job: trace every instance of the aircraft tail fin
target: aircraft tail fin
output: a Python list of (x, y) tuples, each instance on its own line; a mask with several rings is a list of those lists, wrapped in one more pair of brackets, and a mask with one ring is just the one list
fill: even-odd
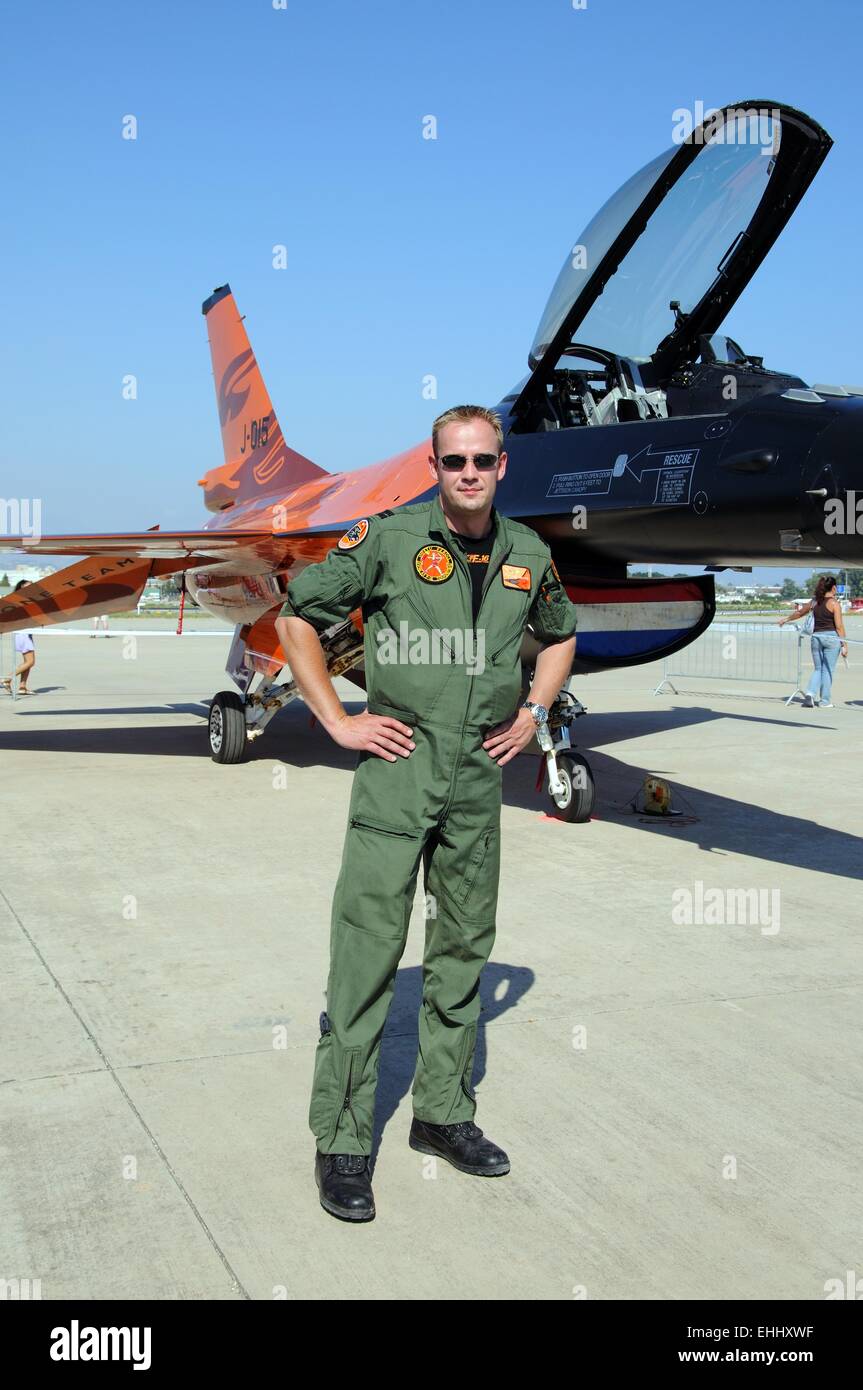
[(205, 501), (209, 510), (218, 511), (234, 502), (277, 492), (282, 494), (298, 484), (325, 475), (326, 471), (287, 445), (229, 285), (217, 288), (201, 307), (207, 323), (225, 461), (223, 466), (209, 471), (200, 482), (205, 488)]

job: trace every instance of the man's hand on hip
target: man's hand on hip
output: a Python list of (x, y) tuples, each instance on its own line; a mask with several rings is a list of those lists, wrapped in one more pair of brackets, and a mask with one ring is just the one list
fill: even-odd
[(366, 710), (355, 716), (346, 715), (327, 728), (331, 736), (341, 747), (371, 752), (389, 761), (396, 761), (398, 756), (408, 757), (415, 747), (412, 737), (412, 729), (393, 717), (376, 715)]
[(333, 685), (319, 637), (313, 625), (297, 615), (290, 614), (276, 619), (276, 632), (300, 693), (310, 709), (337, 744), (343, 747), (372, 753), (389, 761), (396, 761), (398, 756), (407, 757), (414, 748), (411, 728), (392, 717), (375, 715), (366, 710), (355, 717), (346, 714)]
[(511, 717), (492, 728), (483, 742), (483, 746), (499, 766), (503, 766), (518, 754), (535, 737), (536, 725), (530, 710), (521, 708)]

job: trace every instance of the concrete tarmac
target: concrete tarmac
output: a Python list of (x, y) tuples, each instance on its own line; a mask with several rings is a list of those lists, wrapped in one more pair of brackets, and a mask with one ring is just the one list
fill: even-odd
[[(652, 695), (662, 672), (646, 666), (574, 683), (589, 712), (575, 727), (599, 784), (595, 819), (581, 826), (550, 818), (548, 797), (535, 791), (538, 757), (529, 751), (504, 772), (502, 877), (497, 942), (485, 974), (475, 1076), (479, 1125), (511, 1154), (508, 1178), (473, 1179), (407, 1148), (424, 929), (418, 900), (383, 1044), (377, 1118), (374, 1222), (357, 1228), (334, 1220), (319, 1208), (306, 1110), (326, 972), (330, 900), (340, 858), (354, 757), (334, 746), (297, 703), (278, 717), (241, 766), (219, 767), (208, 758), (205, 701), (225, 685), (226, 640), (49, 638), (38, 634), (34, 698), (0, 701), (0, 933), (3, 961), (0, 1111), (0, 1279), (40, 1280), (42, 1299), (824, 1299), (826, 1281), (863, 1276), (861, 950), (863, 654), (837, 673), (832, 711), (783, 705), (781, 687), (680, 680), (678, 694)], [(629, 805), (648, 773), (668, 779), (682, 819), (656, 822), (633, 813)]]

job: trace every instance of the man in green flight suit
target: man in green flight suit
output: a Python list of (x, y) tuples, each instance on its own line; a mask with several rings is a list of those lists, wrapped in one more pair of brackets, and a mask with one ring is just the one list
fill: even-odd
[[(492, 503), (507, 464), (500, 419), (484, 407), (459, 405), (435, 420), (429, 469), (439, 488), (435, 499), (356, 521), (321, 563), (310, 565), (291, 581), (275, 630), (304, 701), (338, 744), (359, 751), (340, 872), (332, 905), (329, 978), (316, 1055), (309, 1121), (317, 1142), (315, 1172), (322, 1206), (333, 1215), (358, 1222), (375, 1216), (369, 1167), (380, 1043), (406, 938), (420, 862), (424, 870), (426, 930), (418, 1057), (412, 1090), (411, 1148), (444, 1158), (463, 1172), (491, 1177), (509, 1172), (509, 1159), (473, 1122), (476, 1105), (471, 1084), (479, 1009), (479, 976), (494, 941), (500, 857), (501, 768), (529, 744), (572, 667), (577, 613), (557, 575), (548, 547), (533, 530), (501, 515)], [(329, 677), (318, 634), (362, 607), (367, 709), (347, 715)], [(521, 707), (520, 647), (527, 624), (542, 644), (528, 700)]]

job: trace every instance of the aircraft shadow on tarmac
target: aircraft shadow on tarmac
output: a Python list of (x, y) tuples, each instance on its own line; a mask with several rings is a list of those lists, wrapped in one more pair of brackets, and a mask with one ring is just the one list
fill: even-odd
[[(187, 757), (209, 756), (206, 734), (208, 707), (204, 702), (173, 702), (153, 705), (79, 708), (58, 708), (52, 705), (38, 706), (29, 699), (0, 708), (14, 708), (15, 725), (0, 731), (0, 750), (20, 750), (106, 754), (139, 754), (149, 756), (177, 755)], [(199, 724), (162, 725), (150, 727), (89, 727), (74, 729), (53, 729), (46, 727), (46, 721), (59, 717), (165, 715), (171, 714), (196, 715), (200, 720)], [(35, 696), (47, 692), (35, 691)]]
[[(800, 730), (801, 748), (818, 749), (818, 741), (834, 727), (809, 721), (794, 726), (786, 719), (707, 708), (658, 706), (644, 711), (593, 713), (573, 725), (574, 744), (589, 757), (598, 790), (595, 816), (658, 836), (674, 835), (710, 853), (751, 857), (854, 879), (863, 879), (863, 857), (858, 836), (817, 823), (817, 804), (812, 804), (812, 818), (806, 814), (806, 773), (799, 760), (789, 767), (785, 785), (794, 813), (765, 808), (679, 782), (673, 768), (617, 759), (601, 750), (616, 742), (662, 734), (720, 719)], [(28, 703), (14, 712), (15, 727), (0, 730), (0, 750), (208, 758), (205, 703), (179, 703), (84, 710), (35, 709)], [(250, 749), (250, 760), (281, 761), (296, 767), (324, 766), (353, 771), (357, 755), (334, 744), (300, 704), (282, 712)], [(696, 823), (650, 821), (632, 814), (627, 807), (649, 774), (668, 778), (677, 807), (691, 808)], [(504, 803), (548, 816), (554, 808), (546, 792), (535, 791), (538, 755), (522, 755), (504, 770)], [(88, 714), (195, 714), (201, 722), (141, 727), (46, 728), (48, 716)], [(591, 825), (568, 825), (556, 819), (548, 824), (549, 834), (567, 837), (567, 848), (578, 846), (578, 837), (592, 834)], [(213, 766), (213, 777), (228, 779), (243, 769)], [(674, 756), (666, 741), (661, 757), (667, 763)], [(558, 838), (550, 844), (551, 854), (564, 848)], [(351, 713), (365, 707), (360, 701), (347, 704)]]
[[(418, 1019), (422, 994), (422, 971), (420, 965), (400, 969), (397, 974), (394, 995), (382, 1041), (379, 1077), (376, 1098), (372, 1160), (376, 1156), (383, 1130), (393, 1117), (402, 1098), (410, 1092), (416, 1064), (418, 1045)], [(473, 1077), (473, 1088), (478, 1088), (486, 1072), (487, 1060), (486, 1027), (499, 1016), (516, 1006), (534, 983), (534, 972), (525, 967), (517, 967), (492, 959), (483, 969), (480, 988), (482, 1010), (477, 1029)], [(476, 1120), (481, 1123), (479, 1109)]]
[[(205, 701), (184, 703), (172, 702), (142, 706), (123, 705), (115, 707), (71, 708), (65, 709), (50, 705), (35, 707), (29, 705), (25, 711), (19, 711), (29, 717), (38, 717), (45, 718), (63, 716), (120, 715), (159, 714), (174, 712), (195, 714), (206, 720), (208, 713), (208, 706)], [(33, 690), (33, 695), (47, 694), (55, 690), (66, 690), (68, 687), (47, 687)], [(103, 735), (108, 731), (100, 730)]]

